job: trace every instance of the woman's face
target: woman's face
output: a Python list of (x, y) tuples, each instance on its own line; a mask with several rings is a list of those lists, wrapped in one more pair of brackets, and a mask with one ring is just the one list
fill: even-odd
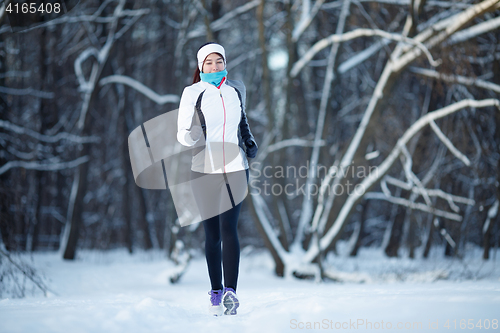
[(224, 70), (224, 61), (222, 57), (219, 54), (215, 53), (210, 53), (206, 58), (202, 67), (203, 73), (209, 73), (218, 72)]

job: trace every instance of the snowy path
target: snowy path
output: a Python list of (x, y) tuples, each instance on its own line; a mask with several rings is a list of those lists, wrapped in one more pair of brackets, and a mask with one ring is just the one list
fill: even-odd
[[(151, 332), (286, 332), (305, 331), (378, 332), (398, 331), (417, 332), (455, 332), (459, 331), (480, 332), (487, 331), (500, 332), (500, 282), (496, 279), (463, 282), (441, 281), (430, 283), (385, 283), (353, 284), (330, 283), (316, 284), (310, 281), (284, 280), (273, 276), (269, 268), (270, 263), (266, 255), (242, 258), (238, 294), (242, 303), (237, 316), (210, 317), (207, 312), (209, 283), (204, 260), (198, 259), (192, 262), (186, 275), (174, 286), (165, 280), (170, 265), (158, 255), (145, 260), (135, 256), (128, 260), (126, 255), (120, 255), (118, 260), (104, 256), (73, 262), (63, 262), (54, 254), (35, 254), (35, 261), (49, 279), (51, 287), (57, 294), (46, 298), (42, 296), (30, 296), (24, 299), (0, 299), (0, 332), (50, 332), (79, 333), (113, 332), (126, 333)], [(460, 329), (461, 319), (465, 324), (472, 318), (474, 329)], [(489, 319), (489, 329), (475, 327), (480, 319), (482, 325)], [(316, 330), (306, 330), (308, 324)], [(443, 327), (448, 319), (449, 328)]]

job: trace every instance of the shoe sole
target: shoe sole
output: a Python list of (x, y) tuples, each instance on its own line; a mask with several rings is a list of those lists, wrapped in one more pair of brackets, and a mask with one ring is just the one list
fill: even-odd
[(236, 315), (237, 313), (237, 309), (239, 306), (239, 301), (236, 296), (233, 292), (229, 291), (230, 292), (227, 292), (223, 299), (223, 303), (226, 310), (224, 311), (224, 315)]
[(222, 316), (224, 314), (224, 310), (222, 306), (222, 305), (220, 306), (213, 306), (209, 307), (209, 312), (214, 316)]

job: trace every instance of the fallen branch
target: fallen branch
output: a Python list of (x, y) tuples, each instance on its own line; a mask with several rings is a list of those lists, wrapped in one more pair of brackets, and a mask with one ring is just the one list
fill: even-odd
[[(36, 272), (35, 271), (32, 267), (28, 266), (29, 267), (23, 267), (12, 259), (9, 253), (0, 248), (0, 255), (4, 256), (15, 268), (21, 272), (24, 277), (28, 279), (43, 292), (44, 296), (47, 296), (48, 288), (41, 279), (37, 278)], [(19, 296), (23, 296), (25, 295), (21, 295)]]

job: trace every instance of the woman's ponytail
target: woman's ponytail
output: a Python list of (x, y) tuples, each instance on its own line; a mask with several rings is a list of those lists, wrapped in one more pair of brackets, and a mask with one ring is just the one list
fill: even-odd
[(201, 81), (200, 75), (200, 71), (198, 67), (199, 66), (197, 66), (193, 76), (193, 80), (192, 84), (199, 83), (197, 82)]

